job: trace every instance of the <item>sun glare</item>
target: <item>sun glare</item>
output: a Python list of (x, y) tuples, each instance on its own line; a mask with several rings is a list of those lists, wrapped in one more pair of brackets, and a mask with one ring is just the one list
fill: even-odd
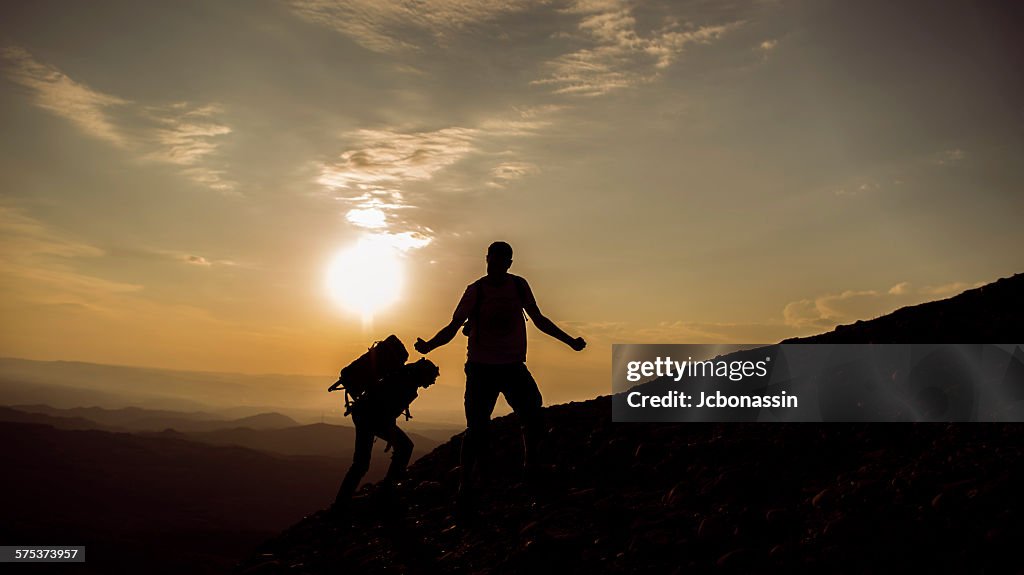
[(372, 322), (373, 315), (396, 301), (401, 293), (404, 275), (399, 255), (394, 247), (384, 242), (362, 239), (357, 244), (338, 253), (330, 263), (327, 271), (326, 282), (328, 293), (334, 302), (344, 309), (361, 315), (365, 327)]

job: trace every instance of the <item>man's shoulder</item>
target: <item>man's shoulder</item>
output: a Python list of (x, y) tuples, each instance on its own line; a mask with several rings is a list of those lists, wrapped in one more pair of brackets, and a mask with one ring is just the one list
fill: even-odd
[(529, 285), (526, 278), (511, 273), (507, 273), (508, 283), (502, 280), (493, 280), (486, 275), (479, 278), (467, 286), (467, 290), (474, 290), (478, 289), (482, 286), (487, 287), (502, 286), (500, 287), (514, 286), (518, 289)]
[(512, 274), (507, 274), (511, 277), (512, 282), (516, 287), (517, 289), (521, 289), (529, 286), (529, 285), (525, 277), (520, 276)]

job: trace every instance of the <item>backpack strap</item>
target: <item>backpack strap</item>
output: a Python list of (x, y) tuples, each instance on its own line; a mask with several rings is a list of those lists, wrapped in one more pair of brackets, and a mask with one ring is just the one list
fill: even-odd
[(476, 289), (476, 297), (473, 308), (464, 324), (462, 329), (463, 335), (470, 337), (474, 326), (477, 322), (481, 306), (482, 292), (482, 283), (484, 278), (480, 278), (470, 285)]
[(523, 315), (525, 321), (529, 322), (529, 318), (525, 311), (524, 305), (526, 301), (525, 296), (527, 289), (525, 279), (519, 276), (512, 275), (513, 279), (521, 305), (521, 312)]
[(377, 353), (379, 353), (379, 349), (375, 354), (374, 351), (377, 347), (378, 348), (381, 341), (375, 341), (368, 349), (369, 355), (371, 371), (375, 374), (377, 373)]

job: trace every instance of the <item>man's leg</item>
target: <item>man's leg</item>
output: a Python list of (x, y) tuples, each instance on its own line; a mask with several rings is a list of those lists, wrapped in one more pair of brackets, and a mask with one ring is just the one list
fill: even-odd
[(462, 475), (460, 489), (460, 494), (469, 494), (472, 471), (481, 452), (488, 445), (489, 421), (497, 400), (499, 387), (487, 370), (489, 366), (467, 363), (465, 369), (467, 377), (465, 397), (465, 410), (467, 425), (462, 444), (461, 457)]
[(384, 429), (377, 435), (391, 445), (392, 455), (391, 462), (384, 480), (393, 483), (404, 477), (407, 466), (411, 458), (414, 445), (412, 441), (395, 423)]
[(342, 482), (335, 500), (335, 505), (343, 505), (350, 500), (369, 468), (374, 438), (373, 433), (364, 425), (356, 424), (355, 450), (352, 463)]
[(539, 450), (544, 431), (544, 426), (542, 412), (542, 397), (536, 382), (524, 363), (508, 366), (508, 370), (502, 380), (502, 391), (508, 403), (519, 419), (522, 430), (524, 450), (524, 467), (529, 469), (539, 463)]

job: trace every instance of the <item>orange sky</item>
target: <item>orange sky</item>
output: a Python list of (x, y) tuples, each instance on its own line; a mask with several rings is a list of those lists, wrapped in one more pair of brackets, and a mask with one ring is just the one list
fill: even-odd
[[(0, 110), (5, 134), (0, 150), (0, 356), (256, 373), (330, 374), (387, 333), (428, 338), (447, 321), (465, 286), (483, 273), (483, 252), (494, 239), (508, 240), (517, 251), (512, 271), (529, 278), (544, 313), (591, 344), (581, 355), (531, 329), (529, 361), (550, 403), (608, 392), (611, 342), (771, 342), (938, 298), (1022, 270), (1022, 211), (1021, 63), (1008, 22), (989, 8), (758, 1), (713, 5), (587, 1), (546, 3), (448, 0), (420, 13), (405, 4), (297, 0), (290, 2), (185, 2), (148, 6), (119, 2), (5, 5), (0, 23)], [(390, 269), (339, 269), (328, 283), (332, 260), (359, 244), (373, 245)], [(460, 387), (464, 337), (436, 353), (445, 386)], [(399, 283), (393, 301), (369, 314), (338, 305), (362, 297), (377, 298)]]

